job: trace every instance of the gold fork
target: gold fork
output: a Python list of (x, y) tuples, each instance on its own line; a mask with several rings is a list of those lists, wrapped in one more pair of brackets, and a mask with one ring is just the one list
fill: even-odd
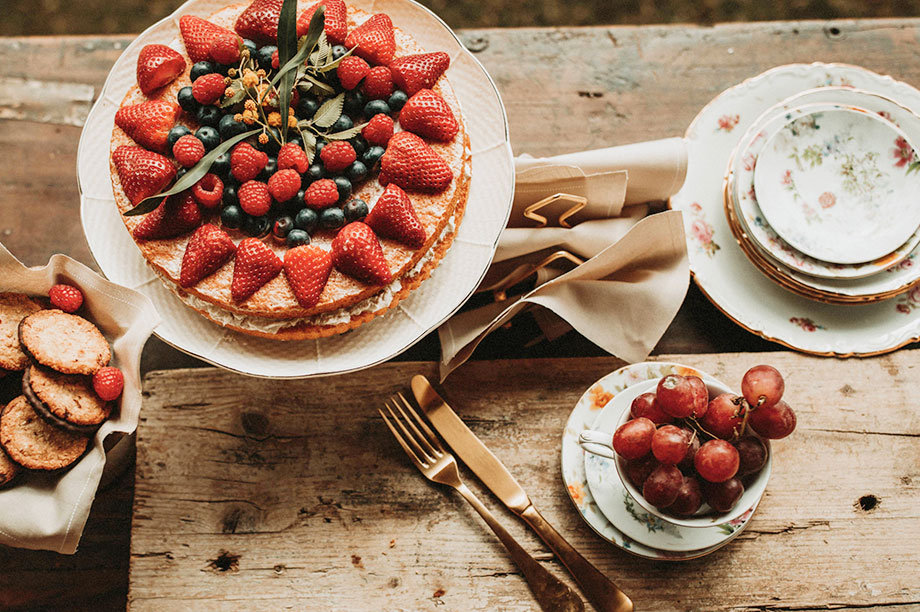
[(584, 604), (575, 592), (536, 561), (512, 536), (461, 480), (454, 456), (443, 447), (438, 438), (402, 394), (398, 393), (384, 403), (388, 413), (378, 409), (385, 423), (416, 467), (431, 481), (453, 487), (472, 505), (502, 542), (521, 571), (540, 606), (546, 612), (583, 612)]

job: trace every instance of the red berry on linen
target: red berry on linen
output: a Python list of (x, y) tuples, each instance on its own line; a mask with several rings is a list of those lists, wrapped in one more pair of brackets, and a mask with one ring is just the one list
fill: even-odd
[(82, 292), (76, 287), (66, 284), (55, 284), (49, 291), (49, 297), (51, 304), (55, 307), (68, 313), (76, 312), (82, 305), (84, 298)]
[(120, 369), (111, 366), (107, 366), (99, 369), (94, 375), (92, 381), (94, 390), (101, 399), (108, 402), (116, 399), (121, 395), (124, 385), (124, 379), (123, 374)]

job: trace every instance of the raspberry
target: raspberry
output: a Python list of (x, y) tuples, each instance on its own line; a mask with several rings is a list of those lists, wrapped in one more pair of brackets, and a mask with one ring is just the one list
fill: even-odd
[(367, 73), (362, 86), (362, 89), (369, 99), (386, 99), (393, 93), (393, 82), (391, 70), (386, 66), (376, 66)]
[(323, 147), (320, 154), (323, 164), (329, 172), (338, 172), (343, 170), (352, 164), (356, 159), (356, 154), (352, 146), (348, 142), (342, 141), (333, 141)]
[(373, 116), (366, 126), (362, 129), (362, 135), (370, 145), (380, 146), (385, 148), (394, 132), (394, 122), (392, 118), (379, 112), (378, 114)]
[(202, 76), (195, 80), (192, 86), (192, 94), (196, 101), (203, 105), (209, 105), (215, 103), (223, 96), (226, 86), (223, 75), (216, 73), (211, 73)]
[(358, 86), (361, 80), (364, 79), (370, 70), (368, 63), (364, 60), (356, 56), (350, 56), (343, 58), (336, 70), (341, 85), (347, 90), (351, 90)]
[(48, 295), (53, 306), (68, 313), (72, 313), (76, 311), (81, 307), (84, 298), (82, 292), (77, 288), (73, 286), (65, 284), (57, 284), (50, 289)]
[(197, 164), (205, 154), (205, 148), (200, 139), (190, 134), (186, 134), (178, 139), (173, 147), (173, 156), (183, 167), (190, 168)]
[(308, 171), (309, 165), (309, 160), (304, 149), (295, 143), (289, 142), (284, 145), (280, 150), (277, 157), (277, 166), (279, 170), (289, 169), (293, 169), (302, 174)]
[(279, 202), (285, 202), (295, 197), (301, 186), (301, 178), (297, 171), (293, 169), (284, 169), (277, 172), (270, 177), (268, 181), (268, 189), (274, 199)]
[(124, 378), (121, 370), (115, 367), (107, 366), (98, 370), (93, 377), (93, 387), (97, 395), (105, 401), (112, 401), (116, 399), (121, 395), (124, 385)]
[(262, 170), (268, 162), (268, 156), (265, 152), (259, 151), (249, 144), (244, 142), (236, 146), (233, 150), (230, 157), (231, 171), (234, 177), (242, 183), (254, 179)]
[(239, 187), (238, 192), (238, 197), (243, 211), (254, 216), (261, 216), (267, 214), (270, 209), (272, 201), (270, 193), (266, 184), (258, 181), (250, 180)]
[(330, 179), (320, 179), (309, 186), (306, 191), (304, 199), (307, 206), (314, 209), (320, 209), (325, 208), (334, 204), (338, 201), (339, 196), (338, 189), (334, 181)]
[(208, 173), (192, 187), (192, 194), (195, 200), (202, 206), (209, 209), (216, 208), (222, 201), (224, 186), (222, 181), (216, 174)]
[(272, 53), (271, 60), (271, 65), (274, 70), (278, 70), (280, 67), (280, 59), (279, 52), (277, 49)]

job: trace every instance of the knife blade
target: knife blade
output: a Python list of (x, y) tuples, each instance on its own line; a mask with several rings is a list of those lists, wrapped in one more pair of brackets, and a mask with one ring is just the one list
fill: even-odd
[(572, 547), (545, 519), (536, 509), (526, 492), (502, 463), (462, 421), (440, 396), (424, 376), (416, 374), (411, 381), (412, 391), (422, 410), (453, 451), (500, 500), (514, 513), (525, 521), (549, 547), (566, 568), (595, 607), (602, 612), (632, 612), (633, 605), (631, 601), (619, 588)]

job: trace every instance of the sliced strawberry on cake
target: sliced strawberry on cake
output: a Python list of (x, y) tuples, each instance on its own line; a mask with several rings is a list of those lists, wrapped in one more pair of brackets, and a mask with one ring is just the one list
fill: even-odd
[(321, 294), (326, 285), (333, 266), (332, 258), (329, 252), (315, 245), (302, 245), (289, 250), (284, 255), (284, 272), (298, 302), (303, 308), (311, 308), (317, 304)]
[(393, 77), (394, 83), (410, 97), (422, 89), (432, 89), (450, 65), (450, 58), (446, 52), (435, 52), (411, 55), (398, 58), (390, 63), (390, 67)]
[(249, 298), (257, 291), (280, 273), (283, 267), (283, 263), (270, 247), (256, 238), (246, 238), (240, 242), (237, 248), (236, 257), (231, 285), (231, 293), (234, 301), (240, 302)]
[(394, 184), (389, 184), (364, 221), (378, 236), (395, 240), (413, 249), (421, 248), (425, 242), (426, 236), (425, 229), (421, 224), (409, 197), (401, 188)]
[(273, 42), (277, 41), (279, 18), (284, 0), (254, 0), (241, 14), (235, 22), (234, 28), (237, 33), (245, 38), (260, 43)]
[(381, 160), (381, 171), (379, 177), (381, 184), (394, 183), (406, 190), (427, 193), (437, 193), (446, 189), (451, 183), (453, 176), (450, 166), (421, 138), (413, 133), (404, 131), (393, 135)]
[(202, 223), (202, 214), (197, 204), (189, 191), (166, 198), (157, 208), (143, 216), (141, 221), (134, 229), (132, 234), (135, 239), (144, 241), (151, 240), (173, 238), (190, 232)]
[(392, 59), (395, 52), (395, 37), (392, 22), (389, 16), (381, 13), (372, 15), (369, 19), (349, 33), (346, 39), (345, 46), (350, 49), (356, 47), (354, 53), (372, 64), (379, 65), (387, 65)]
[(148, 96), (163, 87), (174, 81), (186, 69), (186, 62), (184, 57), (176, 51), (165, 45), (159, 44), (146, 45), (139, 53), (136, 71), (138, 85), (143, 93)]
[(125, 194), (132, 205), (136, 205), (144, 199), (161, 192), (172, 182), (176, 175), (176, 170), (169, 158), (138, 146), (128, 145), (122, 145), (115, 149), (112, 157), (121, 186)]
[(189, 240), (182, 260), (180, 276), (180, 286), (184, 288), (192, 287), (215, 272), (228, 261), (232, 258), (237, 248), (231, 237), (224, 231), (212, 224), (205, 224), (198, 228)]
[(162, 153), (169, 152), (168, 134), (175, 124), (180, 111), (178, 104), (164, 100), (152, 100), (137, 104), (123, 107), (118, 110), (115, 116), (115, 124), (124, 131), (138, 144), (148, 149)]
[(210, 60), (210, 46), (214, 40), (228, 35), (233, 36), (233, 32), (194, 15), (183, 15), (179, 21), (179, 25), (182, 38), (189, 57), (193, 63)]
[(306, 9), (300, 16), (297, 22), (297, 34), (298, 38), (306, 35), (314, 13), (319, 6), (324, 6), (324, 29), (328, 41), (333, 45), (344, 44), (347, 36), (347, 8), (343, 0), (323, 0)]
[(399, 117), (399, 121), (403, 129), (414, 133), (420, 136), (442, 142), (449, 142), (455, 137), (459, 130), (459, 125), (450, 107), (440, 95), (431, 89), (422, 89), (413, 95), (404, 106)]
[(333, 241), (331, 254), (334, 265), (338, 270), (363, 282), (373, 285), (382, 285), (392, 281), (392, 275), (377, 236), (369, 226), (361, 222), (353, 222), (343, 228), (337, 235)]

